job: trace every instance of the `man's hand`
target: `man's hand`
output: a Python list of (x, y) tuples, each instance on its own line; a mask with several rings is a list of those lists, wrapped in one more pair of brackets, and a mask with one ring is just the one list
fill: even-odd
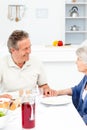
[(9, 94), (2, 94), (1, 96), (0, 94), (0, 98), (7, 98), (12, 99), (12, 96)]
[(50, 88), (44, 88), (44, 95), (47, 96), (57, 96), (57, 91)]
[(47, 97), (53, 96), (57, 96), (57, 91), (53, 89), (52, 89), (47, 85), (49, 84), (45, 84), (41, 86), (38, 87), (43, 89), (43, 92), (44, 96), (49, 96)]

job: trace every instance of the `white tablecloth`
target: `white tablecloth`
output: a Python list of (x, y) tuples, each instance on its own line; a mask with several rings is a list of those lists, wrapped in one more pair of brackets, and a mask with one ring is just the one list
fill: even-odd
[[(72, 103), (66, 105), (56, 106), (48, 106), (38, 103), (36, 105), (36, 124), (35, 128), (31, 129), (34, 130), (77, 130), (75, 129), (80, 130), (78, 129), (82, 130), (86, 130), (87, 128), (87, 127), (78, 113), (74, 107)], [(20, 107), (18, 108), (14, 111), (9, 112), (9, 117), (7, 121), (6, 126), (3, 130), (22, 130), (21, 121), (21, 109)]]

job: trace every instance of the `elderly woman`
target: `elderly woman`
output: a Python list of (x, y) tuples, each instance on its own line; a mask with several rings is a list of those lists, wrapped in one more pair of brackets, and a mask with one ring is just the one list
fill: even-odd
[(77, 58), (76, 64), (77, 64), (78, 71), (84, 73), (84, 77), (83, 78), (78, 85), (77, 85), (73, 87), (62, 90), (58, 90), (57, 93), (57, 95), (68, 95), (72, 96), (72, 101), (75, 107), (81, 116), (87, 126), (87, 45), (83, 45), (85, 46), (82, 46), (76, 50)]

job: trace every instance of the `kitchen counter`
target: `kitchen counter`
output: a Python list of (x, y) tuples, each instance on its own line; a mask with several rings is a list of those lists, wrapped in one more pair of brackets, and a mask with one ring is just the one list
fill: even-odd
[[(50, 62), (54, 61), (52, 62), (63, 61), (75, 61), (76, 57), (76, 56), (75, 52), (78, 46), (76, 45), (71, 45), (59, 47), (60, 46), (56, 47), (49, 45), (45, 46), (41, 45), (42, 46), (38, 45), (32, 45), (31, 50), (32, 48), (32, 53), (31, 54), (36, 56), (42, 60), (42, 61), (46, 62)], [(8, 54), (8, 48), (4, 45), (5, 46), (1, 46), (0, 49), (0, 56), (4, 56), (4, 55)]]
[(46, 62), (50, 62), (54, 61), (52, 62), (63, 61), (75, 61), (76, 57), (76, 56), (75, 52), (78, 47), (77, 45), (71, 45), (59, 47), (58, 45), (58, 47), (50, 46), (51, 45), (45, 46), (39, 46), (35, 45), (37, 46), (32, 46), (32, 54), (38, 56), (42, 61)]

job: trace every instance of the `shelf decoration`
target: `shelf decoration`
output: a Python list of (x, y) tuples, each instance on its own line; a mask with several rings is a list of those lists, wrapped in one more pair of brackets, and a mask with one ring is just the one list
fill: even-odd
[(75, 25), (74, 25), (72, 26), (71, 26), (70, 30), (73, 31), (79, 31), (79, 26)]
[(78, 7), (77, 6), (73, 6), (70, 10), (70, 16), (73, 17), (78, 17), (79, 15), (78, 11)]
[(78, 45), (82, 43), (83, 41), (87, 39), (87, 0), (66, 0), (69, 2), (65, 2), (65, 43), (70, 43), (74, 45)]
[(78, 0), (72, 0), (72, 2), (76, 2)]
[(12, 21), (18, 22), (19, 21), (24, 17), (25, 11), (25, 5), (8, 5), (8, 19)]

